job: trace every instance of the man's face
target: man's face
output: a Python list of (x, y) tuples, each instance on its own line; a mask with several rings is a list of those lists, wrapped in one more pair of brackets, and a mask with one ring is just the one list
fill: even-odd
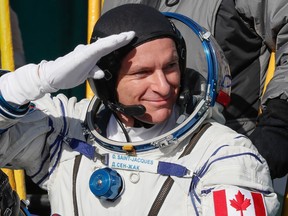
[[(146, 113), (142, 116), (137, 118), (141, 121), (154, 124), (163, 122), (170, 116), (179, 92), (180, 82), (180, 73), (178, 56), (175, 44), (173, 40), (169, 38), (162, 38), (147, 42), (133, 49), (124, 59), (121, 66), (116, 86), (117, 94), (119, 102), (125, 105), (143, 105), (146, 109)], [(127, 126), (133, 126), (133, 119), (126, 116), (120, 115), (120, 117)]]

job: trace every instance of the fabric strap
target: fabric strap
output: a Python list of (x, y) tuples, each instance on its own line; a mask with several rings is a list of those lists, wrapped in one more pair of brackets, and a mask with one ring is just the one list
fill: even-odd
[[(158, 215), (159, 212), (168, 194), (174, 183), (174, 180), (170, 177), (172, 176), (168, 176), (166, 180), (160, 190), (149, 212), (148, 216), (153, 216)], [(179, 159), (182, 157), (187, 155), (190, 154), (196, 144), (200, 138), (204, 133), (211, 125), (211, 123), (206, 123), (201, 126), (199, 130), (195, 132), (189, 143), (186, 147), (182, 153), (179, 157)]]
[[(174, 183), (174, 181), (169, 175), (160, 190), (150, 210), (148, 215), (150, 216), (154, 216), (158, 214), (168, 194)], [(189, 154), (190, 154), (196, 144), (200, 138), (204, 133), (211, 125), (210, 123), (206, 123), (201, 126), (195, 133), (192, 137), (189, 143), (185, 148), (181, 155), (178, 157), (180, 158)], [(80, 165), (82, 154), (75, 156), (75, 159), (73, 171), (73, 180), (72, 178), (73, 186), (72, 192), (73, 196), (74, 214), (74, 216), (79, 216), (78, 209), (77, 201), (76, 186), (77, 176)]]
[(78, 209), (77, 201), (76, 186), (77, 176), (80, 165), (81, 160), (82, 156), (82, 154), (75, 156), (75, 162), (74, 162), (72, 182), (73, 183), (72, 194), (73, 198), (74, 214), (75, 216), (79, 216)]

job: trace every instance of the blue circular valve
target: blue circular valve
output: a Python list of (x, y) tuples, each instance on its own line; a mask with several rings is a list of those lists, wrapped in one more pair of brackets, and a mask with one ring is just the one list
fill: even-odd
[(94, 172), (91, 176), (89, 181), (89, 185), (90, 189), (92, 192), (96, 197), (108, 200), (113, 201), (118, 198), (122, 190), (123, 184), (122, 178), (121, 177), (116, 171), (111, 169), (111, 168), (106, 167), (106, 168), (99, 169)]

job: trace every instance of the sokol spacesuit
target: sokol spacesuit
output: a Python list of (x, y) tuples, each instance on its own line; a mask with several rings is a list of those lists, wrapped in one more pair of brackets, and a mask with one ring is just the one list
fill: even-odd
[[(229, 69), (221, 51), (209, 33), (192, 21), (182, 17), (176, 17), (172, 14), (163, 15), (156, 10), (142, 5), (125, 5), (111, 10), (101, 17), (95, 26), (91, 44), (77, 47), (73, 52), (54, 61), (42, 62), (38, 65), (30, 64), (0, 78), (1, 95), (0, 99), (1, 157), (0, 165), (17, 168), (24, 168), (35, 183), (48, 190), (52, 213), (64, 215), (210, 215), (239, 214), (243, 212), (248, 215), (275, 215), (279, 205), (273, 189), (267, 164), (247, 138), (220, 124), (223, 119), (220, 111), (222, 106), (228, 103), (230, 87)], [(137, 46), (161, 38), (171, 38), (176, 43), (181, 74), (181, 84), (179, 96), (172, 113), (166, 121), (155, 125), (140, 121), (138, 117), (146, 112), (142, 105), (127, 105), (118, 103), (115, 87), (117, 83), (117, 74), (123, 57)], [(195, 52), (195, 57), (207, 59), (206, 76), (200, 76), (195, 68), (185, 69), (186, 51), (185, 43), (180, 33), (167, 17), (189, 24), (193, 28), (195, 41), (202, 48)], [(90, 101), (84, 99), (78, 103), (75, 98), (68, 99), (62, 94), (52, 97), (48, 94), (64, 88), (71, 88), (83, 82), (88, 78), (96, 96)], [(116, 117), (118, 112), (135, 118), (135, 125), (129, 128)]]
[[(232, 77), (231, 98), (231, 103), (224, 109), (223, 113), (226, 119), (226, 125), (240, 133), (244, 134), (249, 137), (268, 163), (270, 170), (271, 178), (279, 178), (285, 176), (288, 172), (288, 159), (287, 155), (288, 149), (287, 139), (288, 135), (288, 108), (288, 91), (287, 76), (288, 66), (287, 62), (288, 44), (288, 24), (287, 20), (288, 2), (284, 0), (275, 1), (271, 0), (260, 1), (256, 0), (212, 0), (208, 1), (194, 0), (187, 1), (171, 0), (156, 0), (152, 1), (146, 0), (106, 0), (103, 5), (102, 12), (109, 10), (117, 6), (129, 3), (135, 3), (148, 5), (157, 9), (162, 12), (172, 12), (182, 14), (192, 19), (212, 33), (215, 38), (222, 49), (229, 63)], [(271, 52), (275, 52), (275, 69), (273, 77), (265, 90), (264, 86), (268, 67)], [(175, 23), (184, 38), (190, 38), (189, 29)], [(195, 49), (192, 40), (186, 40), (187, 44), (187, 51)], [(190, 67), (193, 58), (187, 55), (187, 66)], [(259, 116), (259, 107), (263, 111)]]

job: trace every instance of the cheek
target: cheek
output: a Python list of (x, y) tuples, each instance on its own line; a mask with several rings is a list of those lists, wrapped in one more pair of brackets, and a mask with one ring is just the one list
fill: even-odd
[(181, 81), (180, 74), (178, 73), (173, 76), (171, 76), (170, 83), (170, 84), (174, 90), (174, 98), (173, 102), (175, 103), (178, 97), (180, 90), (180, 79)]
[(116, 89), (117, 93), (118, 102), (128, 105), (130, 104), (134, 104), (136, 102), (137, 98), (137, 96), (141, 94), (142, 89), (143, 85), (139, 85), (139, 82), (135, 82), (130, 80), (128, 81), (126, 81), (122, 80), (118, 82), (117, 87)]
[(171, 86), (172, 86), (179, 91), (180, 83), (180, 73), (172, 73), (172, 74), (167, 76), (167, 79)]
[(123, 103), (123, 98), (122, 100), (123, 95), (126, 95), (127, 98), (127, 86), (123, 83), (125, 82), (122, 81), (118, 82), (118, 83), (116, 87), (117, 96), (118, 102)]

